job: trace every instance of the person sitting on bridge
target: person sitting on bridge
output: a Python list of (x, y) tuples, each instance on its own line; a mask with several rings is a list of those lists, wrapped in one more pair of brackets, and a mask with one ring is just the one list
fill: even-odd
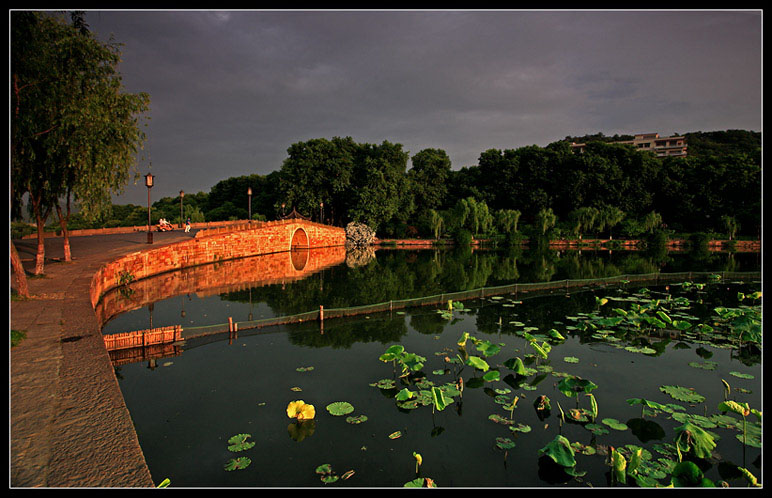
[(173, 228), (171, 224), (163, 218), (159, 218), (159, 231), (168, 231), (173, 230)]

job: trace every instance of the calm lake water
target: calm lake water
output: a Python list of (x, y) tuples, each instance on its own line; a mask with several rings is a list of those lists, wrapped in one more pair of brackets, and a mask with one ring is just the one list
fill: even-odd
[[(420, 476), (433, 478), (440, 487), (474, 487), (609, 486), (604, 449), (632, 444), (648, 449), (656, 461), (658, 444), (673, 443), (680, 422), (665, 413), (641, 418), (641, 406), (625, 402), (632, 397), (682, 405), (687, 412), (710, 417), (724, 398), (722, 379), (732, 385), (732, 398), (761, 410), (761, 351), (713, 345), (694, 336), (648, 335), (602, 340), (578, 329), (582, 319), (599, 310), (596, 297), (620, 298), (603, 308), (632, 306), (622, 298), (638, 291), (608, 288), (518, 300), (506, 296), (466, 301), (450, 320), (433, 306), (327, 321), (322, 332), (317, 322), (241, 331), (234, 339), (224, 334), (188, 340), (178, 356), (116, 366), (116, 372), (154, 482), (169, 478), (173, 487), (400, 487), (417, 477), (413, 452), (423, 455)], [(238, 285), (236, 276), (165, 277), (170, 289), (195, 290), (153, 302), (152, 326), (180, 323), (190, 327), (258, 317), (280, 316), (319, 309), (358, 305), (510, 283), (595, 278), (640, 273), (759, 271), (758, 254), (673, 254), (650, 256), (642, 253), (441, 251), (384, 250), (364, 264), (344, 261), (310, 270), (308, 275), (258, 281), (245, 267), (237, 268), (249, 283)], [(686, 296), (692, 304), (681, 312), (695, 323), (713, 323), (715, 306), (738, 306), (737, 293), (760, 290), (760, 283), (719, 282), (698, 290), (676, 285), (649, 288), (653, 296)], [(736, 426), (709, 428), (717, 437), (719, 460), (699, 462), (709, 479), (745, 486), (732, 469), (740, 465), (760, 477), (760, 449), (738, 442)], [(613, 418), (627, 425), (627, 430), (611, 429), (596, 436), (581, 424), (560, 422), (557, 403), (566, 411), (578, 404), (557, 389), (564, 374), (594, 381), (599, 420)], [(467, 387), (442, 412), (423, 405), (411, 410), (397, 406), (394, 396), (403, 386), (417, 392), (422, 377), (438, 386), (456, 382), (460, 376)], [(577, 480), (546, 465), (538, 452), (559, 435), (596, 449), (596, 455), (576, 455), (576, 469), (587, 473)], [(502, 348), (485, 361), (502, 374), (498, 381), (482, 381), (482, 371), (450, 362), (459, 352), (457, 342), (464, 332)], [(379, 357), (395, 343), (426, 358), (422, 374), (407, 381)], [(105, 333), (146, 328), (152, 316), (148, 305), (113, 317), (104, 328)], [(536, 357), (523, 332), (542, 335), (555, 328), (565, 339), (553, 342), (547, 359)], [(286, 414), (287, 404), (298, 399), (316, 406), (315, 421), (297, 426)], [(488, 418), (493, 414), (508, 418), (510, 413), (501, 406), (502, 396), (520, 398), (511, 416), (530, 431), (516, 433)], [(674, 400), (661, 390), (662, 386), (685, 386), (705, 397), (705, 402), (691, 404)], [(351, 416), (366, 415), (367, 421), (354, 425), (324, 408), (337, 400), (353, 404)], [(327, 463), (338, 476), (353, 469), (351, 478), (324, 485), (314, 469)], [(239, 452), (228, 451), (229, 437), (245, 433), (256, 446)], [(517, 356), (533, 371), (525, 378), (515, 376), (502, 364)], [(543, 419), (532, 404), (540, 394), (552, 399), (551, 415)], [(224, 466), (238, 456), (252, 461), (242, 470), (225, 471)], [(500, 436), (512, 440), (514, 448), (504, 451), (495, 445)], [(133, 298), (152, 295), (138, 286)], [(467, 354), (482, 355), (469, 343)], [(584, 397), (577, 407), (589, 407)]]

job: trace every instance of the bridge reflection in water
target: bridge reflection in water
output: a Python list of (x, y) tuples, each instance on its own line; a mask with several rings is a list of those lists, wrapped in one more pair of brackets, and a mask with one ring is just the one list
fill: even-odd
[(119, 314), (145, 307), (159, 301), (177, 296), (195, 294), (199, 297), (205, 297), (257, 287), (291, 282), (304, 279), (326, 268), (344, 263), (346, 257), (345, 247), (301, 249), (219, 262), (187, 268), (150, 277), (113, 290), (104, 295), (95, 310), (101, 327)]

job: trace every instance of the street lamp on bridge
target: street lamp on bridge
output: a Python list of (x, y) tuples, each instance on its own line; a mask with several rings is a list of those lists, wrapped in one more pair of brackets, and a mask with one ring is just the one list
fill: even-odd
[(323, 218), (323, 211), (324, 203), (322, 202), (320, 202), (320, 218), (319, 222), (322, 223), (324, 223)]
[(147, 239), (148, 244), (153, 244), (153, 235), (151, 225), (151, 215), (150, 194), (150, 190), (154, 184), (154, 176), (152, 173), (148, 173), (145, 177), (145, 183), (148, 190), (148, 216)]
[(247, 194), (248, 192), (248, 219), (251, 224), (252, 219), (251, 212), (251, 206), (252, 188), (248, 186)]
[(180, 196), (180, 219), (179, 228), (183, 228), (183, 199), (185, 194), (183, 190), (181, 190), (179, 194)]

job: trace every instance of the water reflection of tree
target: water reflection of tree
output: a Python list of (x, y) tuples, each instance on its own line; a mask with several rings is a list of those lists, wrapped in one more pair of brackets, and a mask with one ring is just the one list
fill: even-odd
[(422, 312), (410, 315), (410, 326), (418, 332), (427, 335), (439, 335), (443, 333), (444, 328), (450, 321), (438, 313), (434, 312)]
[(398, 342), (407, 334), (408, 330), (403, 315), (392, 319), (384, 318), (375, 318), (368, 320), (359, 319), (353, 320), (344, 319), (325, 323), (323, 334), (319, 325), (295, 326), (288, 326), (288, 338), (293, 345), (317, 348), (323, 348), (327, 347), (347, 349), (356, 343), (377, 342), (383, 344)]
[[(468, 248), (458, 248), (453, 250), (379, 251), (378, 256), (366, 265), (353, 268), (343, 265), (326, 269), (303, 280), (252, 288), (251, 302), (265, 302), (276, 315), (290, 315), (316, 310), (320, 304), (328, 309), (349, 307), (415, 298), (519, 282), (539, 282), (568, 279), (575, 280), (611, 277), (627, 274), (656, 273), (663, 262), (646, 253), (616, 251), (612, 254), (589, 251), (567, 251), (559, 252), (545, 249), (523, 250), (472, 250)], [(668, 271), (716, 271), (719, 267), (733, 272), (741, 267), (740, 256), (713, 253), (706, 261), (701, 254), (697, 260), (687, 254), (673, 255)], [(222, 298), (230, 301), (249, 302), (249, 289), (240, 291), (223, 294)]]

